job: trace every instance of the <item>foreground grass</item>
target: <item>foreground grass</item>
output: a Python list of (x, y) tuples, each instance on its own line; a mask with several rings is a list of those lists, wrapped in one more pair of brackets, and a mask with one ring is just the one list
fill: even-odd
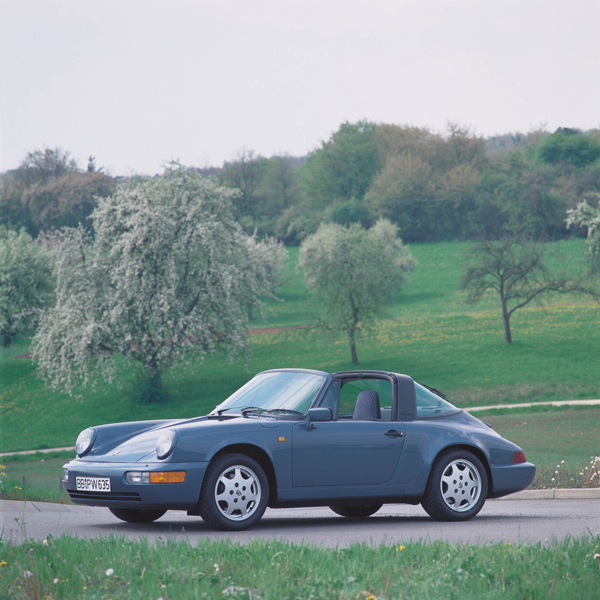
[[(397, 303), (389, 308), (388, 317), (364, 332), (358, 346), (360, 368), (389, 370), (406, 373), (447, 393), (452, 401), (460, 407), (529, 401), (600, 397), (600, 307), (575, 296), (550, 297), (548, 307), (532, 307), (516, 312), (512, 320), (514, 344), (504, 344), (497, 298), (489, 296), (476, 306), (465, 305), (465, 294), (458, 289), (462, 258), (470, 244), (466, 243), (417, 244), (410, 248), (420, 263)], [(134, 381), (125, 374), (123, 387), (102, 384), (99, 391), (86, 391), (81, 398), (47, 389), (35, 375), (33, 361), (16, 357), (28, 353), (29, 340), (22, 340), (13, 348), (0, 350), (0, 452), (73, 445), (79, 431), (91, 425), (141, 419), (191, 417), (208, 412), (256, 373), (273, 367), (306, 367), (332, 371), (352, 369), (347, 342), (343, 337), (328, 335), (321, 331), (286, 330), (253, 336), (252, 355), (245, 361), (231, 365), (224, 356), (211, 356), (202, 364), (191, 354), (187, 363), (174, 367), (165, 374), (164, 383), (173, 401), (159, 406), (138, 406), (130, 401)], [(273, 311), (266, 326), (283, 327), (311, 324), (323, 308), (311, 298), (295, 268), (298, 249), (293, 249), (287, 266), (289, 279), (279, 294), (286, 302), (272, 302)], [(566, 254), (572, 262), (585, 253), (584, 240), (565, 243)], [(261, 327), (266, 324), (257, 321), (252, 326)]]
[(0, 541), (0, 598), (22, 599), (29, 598), (75, 599), (110, 598), (239, 598), (277, 600), (284, 598), (307, 599), (363, 599), (390, 598), (533, 599), (560, 598), (597, 599), (600, 586), (600, 536), (572, 539), (541, 546), (494, 544), (484, 546), (454, 545), (441, 541), (428, 544), (408, 542), (392, 546), (353, 545), (344, 549), (331, 549), (269, 541), (255, 540), (243, 545), (227, 541), (200, 540), (197, 545), (169, 540), (152, 544), (147, 541), (129, 541), (118, 538), (83, 540), (65, 537), (11, 547), (5, 538)]

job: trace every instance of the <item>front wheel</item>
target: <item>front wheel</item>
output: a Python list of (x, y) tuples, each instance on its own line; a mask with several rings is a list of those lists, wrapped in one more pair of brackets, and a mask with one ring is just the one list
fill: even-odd
[(230, 531), (240, 531), (253, 526), (260, 520), (266, 509), (269, 497), (269, 486), (267, 478), (263, 469), (254, 459), (242, 454), (226, 454), (215, 459), (206, 472), (200, 496), (200, 515), (207, 524), (214, 528)]
[(167, 511), (165, 510), (151, 510), (133, 509), (109, 508), (110, 512), (119, 519), (131, 523), (150, 523), (162, 517)]
[(447, 521), (463, 521), (468, 520), (478, 514), (486, 500), (488, 491), (488, 481), (486, 471), (480, 460), (471, 452), (457, 449), (446, 452), (437, 457), (434, 463), (421, 504), (428, 514), (436, 520)]
[(382, 504), (371, 504), (369, 505), (330, 505), (329, 508), (338, 515), (350, 518), (366, 518), (374, 514), (381, 508)]

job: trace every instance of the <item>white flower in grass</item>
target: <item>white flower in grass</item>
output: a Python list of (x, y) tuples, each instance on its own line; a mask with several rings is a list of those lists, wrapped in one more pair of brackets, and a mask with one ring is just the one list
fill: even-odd
[(218, 573), (220, 569), (219, 564), (216, 563), (213, 565), (216, 572)]
[(113, 575), (114, 574), (114, 570), (111, 568), (110, 568), (106, 570), (106, 576), (109, 577)]
[(32, 577), (33, 573), (27, 570), (26, 570), (23, 575), (26, 578)]
[(58, 584), (59, 580), (58, 578), (54, 578), (53, 580), (53, 584), (56, 584), (54, 585)]
[(555, 480), (555, 478), (553, 478), (550, 480), (554, 482)]

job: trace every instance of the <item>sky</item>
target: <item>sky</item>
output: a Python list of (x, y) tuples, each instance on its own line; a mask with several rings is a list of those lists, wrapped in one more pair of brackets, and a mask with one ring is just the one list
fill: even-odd
[(66, 149), (84, 169), (90, 154), (110, 175), (155, 174), (171, 159), (195, 167), (219, 166), (245, 148), (264, 156), (285, 153), (303, 155), (319, 147), (345, 121), (366, 120), (425, 127), (440, 133), (453, 121), (485, 136), (544, 128), (553, 132), (557, 127), (600, 128), (600, 4), (599, 0), (167, 0), (0, 0), (0, 173), (18, 166), (28, 152), (45, 147)]

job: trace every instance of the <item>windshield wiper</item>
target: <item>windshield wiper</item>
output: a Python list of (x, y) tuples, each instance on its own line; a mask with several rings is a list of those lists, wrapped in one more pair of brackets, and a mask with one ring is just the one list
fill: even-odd
[(234, 407), (229, 407), (222, 409), (220, 409), (216, 411), (219, 416), (225, 412), (228, 411), (232, 410), (237, 409), (244, 415), (244, 411), (251, 410), (261, 410), (261, 408), (259, 407), (250, 406), (242, 407), (232, 406)]
[(257, 407), (246, 407), (241, 411), (243, 415), (253, 412), (262, 412), (271, 414), (276, 413), (286, 413), (298, 415), (300, 416), (304, 416), (304, 413), (297, 411), (293, 409), (277, 408), (272, 409)]
[(432, 392), (439, 396), (443, 399), (446, 399), (446, 395), (438, 390), (432, 387), (422, 383), (419, 384), (421, 385)]
[(251, 412), (264, 412), (268, 410), (266, 409), (261, 407), (249, 406), (250, 407), (245, 407), (240, 410), (241, 414), (245, 416), (247, 414)]

